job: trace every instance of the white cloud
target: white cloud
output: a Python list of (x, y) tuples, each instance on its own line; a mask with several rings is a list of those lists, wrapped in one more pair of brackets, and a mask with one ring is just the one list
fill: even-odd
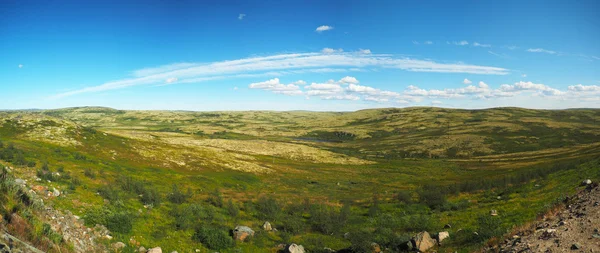
[(600, 92), (600, 86), (596, 85), (591, 85), (587, 86), (579, 84), (576, 85), (568, 86), (568, 90), (570, 91), (581, 92)]
[(417, 45), (421, 44), (417, 41), (412, 41), (413, 44)]
[(518, 48), (517, 46), (508, 46), (507, 48), (510, 50), (514, 50)]
[(547, 50), (542, 48), (531, 48), (526, 50), (528, 51), (526, 52), (542, 53), (552, 54), (556, 54), (556, 52), (551, 50)]
[(237, 85), (236, 87), (233, 88), (234, 91), (237, 91), (238, 89)]
[(334, 29), (334, 27), (326, 25), (322, 25), (322, 26), (317, 27), (315, 31), (320, 33), (321, 32), (322, 32)]
[(488, 48), (492, 46), (489, 44), (483, 44), (476, 42), (475, 43), (474, 41), (473, 46), (478, 47), (483, 47)]
[(19, 68), (23, 68), (23, 65), (21, 64), (18, 65)]
[(424, 44), (428, 45), (432, 45), (434, 43), (431, 41), (425, 41)]
[(274, 78), (263, 82), (253, 83), (249, 84), (249, 88), (254, 89), (259, 89), (266, 90), (270, 91), (274, 93), (288, 95), (302, 95), (303, 93), (298, 85), (292, 84), (281, 84), (279, 78)]
[(292, 83), (292, 84), (299, 85), (306, 85), (306, 82), (302, 80), (298, 80), (298, 81)]
[(359, 49), (358, 53), (359, 52), (361, 54), (371, 54), (371, 50), (369, 49)]
[(340, 79), (339, 83), (346, 84), (358, 84), (359, 82), (355, 77), (347, 76)]
[(169, 83), (173, 83), (177, 81), (179, 79), (175, 77), (172, 77), (165, 80), (167, 81), (164, 82), (171, 84)]
[(239, 13), (238, 18), (239, 20), (243, 20), (245, 18), (246, 14), (242, 14), (244, 13), (240, 14)]
[(528, 76), (525, 74), (520, 75), (524, 78), (526, 78)]
[(463, 80), (463, 84), (470, 84), (473, 82), (471, 81), (470, 80), (466, 78)]
[(480, 81), (479, 84), (479, 88), (485, 89), (489, 88), (489, 85), (482, 81)]
[(337, 49), (327, 48), (323, 48), (321, 51), (322, 53), (327, 54), (339, 53), (343, 52), (343, 48), (342, 50), (341, 48), (336, 50)]
[(454, 42), (453, 43), (453, 44), (461, 46), (464, 46), (469, 44), (468, 41), (462, 40), (464, 41)]
[(235, 78), (242, 78), (268, 76), (282, 76), (290, 74), (307, 73), (328, 73), (349, 71), (349, 69), (359, 69), (368, 68), (374, 71), (395, 69), (416, 72), (458, 73), (504, 75), (509, 73), (508, 69), (497, 67), (473, 65), (462, 63), (442, 63), (429, 60), (422, 60), (383, 54), (370, 54), (340, 53), (334, 54), (316, 53), (297, 53), (245, 58), (234, 60), (204, 63), (177, 63), (151, 68), (140, 69), (132, 72), (133, 77), (107, 82), (96, 86), (92, 86), (55, 95), (51, 98), (60, 98), (78, 94), (105, 91), (143, 85), (158, 85), (164, 83), (168, 79), (176, 76), (178, 79), (176, 83), (193, 83)]

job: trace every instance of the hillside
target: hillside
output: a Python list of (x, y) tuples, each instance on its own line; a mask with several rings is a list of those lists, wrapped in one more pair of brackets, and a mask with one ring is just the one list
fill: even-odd
[[(276, 252), (279, 244), (298, 243), (310, 252), (326, 252), (325, 248), (358, 252), (370, 251), (373, 241), (389, 252), (401, 252), (411, 236), (424, 230), (434, 234), (447, 229), (451, 237), (435, 250), (441, 252), (468, 252), (480, 248), (487, 239), (505, 234), (514, 226), (533, 220), (553, 203), (575, 191), (575, 185), (587, 178), (600, 179), (600, 109), (557, 110), (533, 110), (518, 108), (497, 108), (482, 110), (464, 110), (433, 108), (377, 109), (352, 112), (279, 112), (259, 111), (237, 112), (126, 111), (97, 107), (82, 107), (53, 110), (0, 112), (0, 159), (13, 169), (12, 176), (31, 182), (31, 189), (57, 189), (61, 195), (49, 198), (44, 191), (38, 192), (46, 205), (82, 217), (85, 226), (104, 225), (110, 230), (110, 239), (98, 240), (98, 244), (110, 249), (118, 242), (124, 242), (123, 252), (160, 246), (163, 251), (195, 252)], [(257, 232), (246, 242), (233, 241), (228, 232), (238, 225), (248, 226)], [(261, 226), (268, 220), (277, 231), (264, 231)], [(500, 215), (490, 217), (490, 210), (496, 210)]]

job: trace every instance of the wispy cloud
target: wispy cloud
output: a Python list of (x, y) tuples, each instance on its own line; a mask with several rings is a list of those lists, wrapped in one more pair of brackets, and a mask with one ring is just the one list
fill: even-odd
[(245, 17), (247, 15), (242, 13), (238, 15), (238, 19), (241, 20), (243, 20)]
[(375, 70), (394, 69), (416, 72), (459, 73), (496, 75), (505, 75), (509, 73), (508, 69), (497, 67), (466, 64), (461, 62), (455, 63), (446, 63), (382, 54), (364, 54), (335, 52), (337, 53), (297, 53), (245, 58), (235, 60), (206, 63), (177, 63), (151, 68), (140, 69), (132, 72), (133, 77), (107, 82), (99, 85), (57, 94), (52, 98), (60, 98), (85, 93), (105, 91), (125, 88), (133, 86), (164, 84), (169, 78), (177, 78), (175, 83), (191, 83), (234, 78), (266, 76), (280, 76), (292, 74), (324, 72), (339, 72), (361, 70), (366, 68)]
[(469, 45), (469, 42), (465, 40), (461, 40), (463, 41), (456, 42), (456, 41), (452, 43), (455, 45), (464, 46)]
[(432, 45), (434, 43), (431, 41), (425, 41), (424, 44), (428, 45)]
[(547, 50), (542, 48), (531, 48), (526, 50), (527, 52), (542, 53), (552, 54), (556, 54), (556, 52), (551, 50)]
[(359, 49), (359, 50), (358, 52), (362, 54), (371, 54), (371, 50), (369, 49)]
[(492, 46), (489, 44), (483, 44), (476, 42), (475, 43), (474, 41), (473, 46), (478, 47), (483, 47), (488, 48)]
[(339, 53), (343, 52), (343, 49), (339, 48), (341, 49), (324, 48), (321, 51), (322, 53), (327, 54)]
[(322, 32), (334, 29), (334, 27), (326, 25), (324, 25), (317, 27), (315, 30), (315, 31), (320, 33), (321, 32)]
[(472, 81), (466, 78), (463, 80), (463, 84), (471, 84), (472, 82)]
[(20, 64), (19, 63), (18, 68), (23, 68), (23, 66), (24, 65)]

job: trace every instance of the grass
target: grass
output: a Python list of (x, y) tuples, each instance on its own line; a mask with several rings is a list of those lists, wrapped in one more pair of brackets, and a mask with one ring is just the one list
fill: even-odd
[[(379, 109), (344, 113), (322, 112), (192, 112), (170, 111), (123, 111), (106, 108), (87, 108), (83, 107), (35, 112), (0, 112), (0, 140), (23, 150), (25, 161), (36, 161), (36, 168), (19, 170), (20, 177), (34, 179), (43, 164), (47, 163), (51, 172), (60, 168), (72, 178), (39, 183), (66, 191), (65, 196), (48, 201), (57, 208), (69, 210), (80, 216), (97, 214), (99, 223), (114, 224), (125, 217), (131, 218), (131, 227), (113, 227), (114, 241), (128, 242), (133, 238), (146, 248), (160, 246), (167, 252), (209, 251), (229, 244), (220, 238), (207, 238), (203, 232), (215, 229), (224, 233), (238, 225), (247, 225), (258, 231), (254, 239), (244, 243), (236, 243), (219, 252), (273, 252), (279, 243), (301, 243), (313, 253), (326, 247), (338, 250), (363, 245), (362, 239), (393, 247), (416, 232), (426, 229), (433, 233), (441, 231), (446, 223), (452, 224), (451, 239), (439, 252), (468, 251), (477, 249), (485, 239), (459, 235), (456, 230), (477, 231), (496, 221), (473, 219), (488, 214), (491, 208), (499, 211), (499, 226), (504, 231), (533, 219), (557, 198), (574, 190), (577, 183), (585, 177), (598, 178), (600, 147), (600, 110), (575, 110), (549, 111), (514, 108), (499, 108), (484, 110), (457, 110), (434, 108)], [(439, 205), (419, 201), (419, 195), (428, 184), (438, 187), (443, 198)], [(183, 201), (170, 201), (174, 183), (189, 196)], [(267, 233), (260, 229), (266, 218), (281, 231)], [(337, 223), (345, 203), (350, 203), (349, 213), (344, 223)], [(344, 238), (345, 232), (374, 235), (360, 239)], [(330, 223), (338, 227), (335, 232), (314, 225)], [(410, 201), (399, 201), (398, 192), (407, 192)], [(215, 204), (214, 197), (217, 189), (224, 205)], [(190, 221), (180, 218), (187, 215), (198, 217)], [(553, 170), (555, 163), (562, 163), (566, 166)], [(147, 201), (155, 195), (162, 201)], [(132, 179), (122, 184), (123, 177)]]

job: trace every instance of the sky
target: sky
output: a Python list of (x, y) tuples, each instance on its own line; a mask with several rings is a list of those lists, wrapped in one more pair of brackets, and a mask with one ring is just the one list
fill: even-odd
[(433, 1), (420, 0), (396, 1), (130, 1), (48, 1), (2, 0), (0, 4), (0, 109), (47, 109), (81, 106), (103, 106), (121, 109), (146, 110), (285, 110), (350, 111), (371, 108), (425, 106), (474, 109), (507, 106), (544, 109), (582, 108), (600, 108), (600, 5), (600, 1), (536, 1), (461, 1), (455, 0)]

